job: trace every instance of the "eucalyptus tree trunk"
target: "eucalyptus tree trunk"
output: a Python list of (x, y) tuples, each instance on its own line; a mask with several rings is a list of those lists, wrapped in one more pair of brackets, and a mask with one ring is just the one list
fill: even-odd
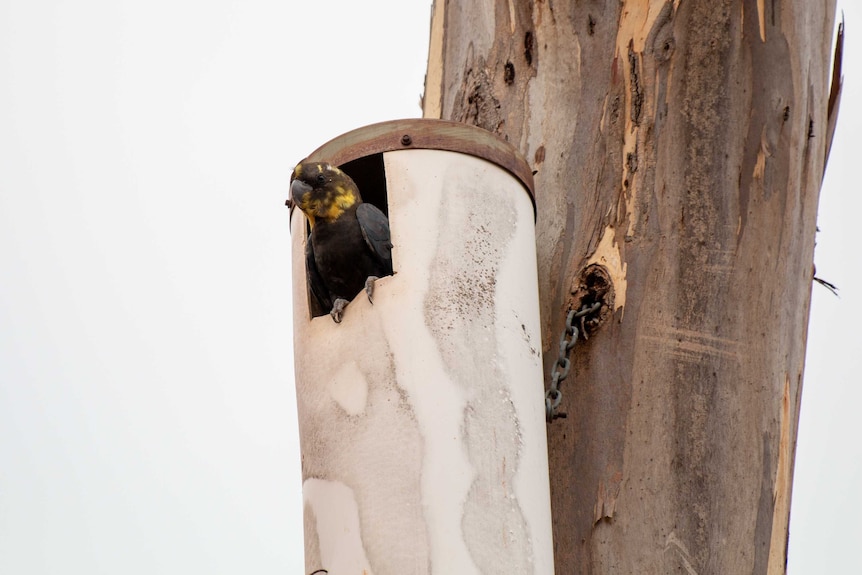
[(561, 384), (563, 417), (548, 424), (556, 572), (563, 575), (586, 573), (784, 573), (788, 519), (810, 297), (817, 202), (825, 160), (830, 51), (835, 1), (785, 0), (537, 0), (434, 1), (431, 46), (423, 107), (424, 115), (474, 124), (503, 136), (521, 150), (536, 172), (538, 262), (546, 374), (555, 366), (567, 311), (598, 301), (603, 305), (582, 327), (588, 336), (573, 347), (571, 373)]

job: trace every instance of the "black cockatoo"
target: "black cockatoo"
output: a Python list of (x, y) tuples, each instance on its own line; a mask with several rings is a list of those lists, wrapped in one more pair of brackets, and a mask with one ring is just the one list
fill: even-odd
[(393, 273), (389, 221), (381, 210), (371, 204), (363, 203), (357, 186), (349, 176), (338, 168), (326, 162), (302, 162), (294, 168), (290, 186), (291, 202), (307, 216), (311, 229), (306, 251), (306, 267), (311, 294), (321, 309), (328, 310), (335, 323), (340, 323), (346, 306), (363, 288), (372, 304), (374, 280)]

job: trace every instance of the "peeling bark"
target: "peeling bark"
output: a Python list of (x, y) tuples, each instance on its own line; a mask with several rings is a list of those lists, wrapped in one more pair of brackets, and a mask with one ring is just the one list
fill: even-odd
[(454, 4), (436, 0), (431, 34), (444, 39), (430, 54), (427, 93), (436, 95), (424, 113), (479, 125), (515, 143), (536, 171), (537, 245), (546, 372), (550, 371), (567, 310), (576, 298), (579, 276), (589, 264), (606, 268), (614, 301), (612, 315), (575, 348), (572, 374), (562, 385), (564, 418), (548, 427), (557, 573), (783, 573), (809, 304), (817, 202), (833, 118), (827, 123), (830, 83), (829, 64), (834, 2), (734, 0), (485, 1)]

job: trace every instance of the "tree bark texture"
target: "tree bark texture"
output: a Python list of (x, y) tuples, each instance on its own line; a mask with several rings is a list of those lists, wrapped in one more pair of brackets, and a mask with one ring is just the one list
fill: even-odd
[(561, 385), (565, 417), (548, 424), (556, 573), (784, 573), (788, 519), (810, 297), (817, 202), (823, 172), (834, 2), (799, 0), (475, 0), (471, 2), (434, 1), (431, 48), (423, 107), (425, 115), (475, 124), (503, 136), (518, 147), (536, 170), (538, 262), (546, 374), (554, 363), (567, 311), (596, 296), (596, 284), (607, 287), (600, 320), (574, 348), (572, 373)]

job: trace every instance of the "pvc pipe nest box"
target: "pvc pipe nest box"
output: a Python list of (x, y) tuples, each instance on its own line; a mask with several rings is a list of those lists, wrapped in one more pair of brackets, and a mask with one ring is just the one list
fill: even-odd
[(389, 213), (394, 273), (375, 282), (373, 305), (363, 291), (350, 302), (339, 325), (323, 310), (312, 310), (304, 263), (309, 226), (301, 210), (292, 210), (294, 354), (302, 461), (306, 574), (322, 569), (330, 575), (363, 575), (395, 573), (457, 575), (500, 573), (548, 575), (553, 572), (550, 506), (531, 171), (527, 163), (510, 144), (479, 128), (436, 120), (400, 120), (364, 127), (333, 139), (306, 159), (340, 166), (357, 184), (364, 199)]

